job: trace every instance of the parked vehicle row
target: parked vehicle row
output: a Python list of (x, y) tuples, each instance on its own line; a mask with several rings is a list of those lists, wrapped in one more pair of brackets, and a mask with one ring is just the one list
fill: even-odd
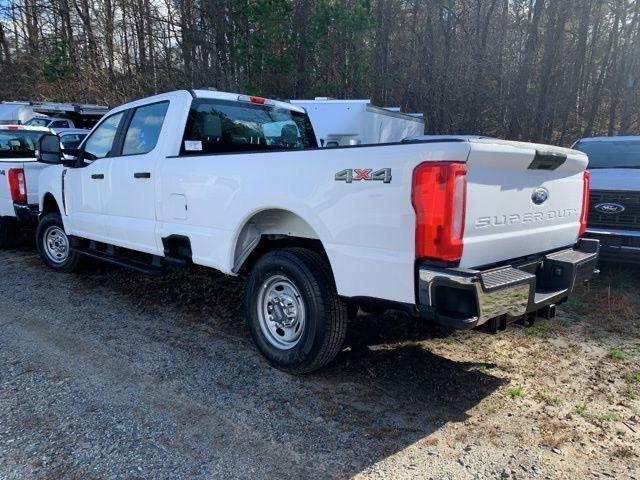
[(98, 259), (156, 275), (166, 268), (198, 264), (231, 275), (247, 275), (246, 316), (251, 335), (261, 352), (278, 368), (299, 373), (317, 370), (335, 357), (342, 347), (348, 315), (358, 307), (397, 308), (454, 328), (486, 327), (497, 331), (511, 322), (538, 315), (553, 316), (556, 305), (566, 300), (577, 283), (589, 280), (596, 270), (598, 240), (580, 238), (587, 226), (589, 187), (586, 155), (578, 151), (543, 145), (468, 137), (432, 138), (396, 144), (320, 148), (309, 116), (302, 107), (259, 97), (204, 90), (171, 92), (115, 107), (91, 132), (77, 150), (61, 149), (59, 137), (46, 133), (39, 139), (38, 160), (53, 165), (39, 174), (37, 244), (43, 262), (56, 271), (72, 272), (83, 258)]
[(47, 127), (56, 130), (64, 128), (92, 128), (110, 108), (106, 106), (86, 104), (43, 102), (8, 101), (2, 101), (0, 105), (0, 125), (21, 125)]

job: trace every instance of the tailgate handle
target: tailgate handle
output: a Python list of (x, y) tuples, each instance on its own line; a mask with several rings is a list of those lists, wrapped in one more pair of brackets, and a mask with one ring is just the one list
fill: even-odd
[(545, 151), (537, 150), (533, 160), (527, 169), (538, 170), (555, 170), (565, 163), (567, 155), (563, 153), (551, 151)]

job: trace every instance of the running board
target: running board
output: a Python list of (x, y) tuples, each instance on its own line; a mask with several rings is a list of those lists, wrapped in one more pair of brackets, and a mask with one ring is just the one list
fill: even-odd
[(108, 263), (123, 267), (149, 275), (160, 275), (164, 274), (163, 268), (159, 266), (151, 265), (147, 263), (134, 260), (106, 253), (96, 250), (76, 247), (71, 249), (82, 255)]

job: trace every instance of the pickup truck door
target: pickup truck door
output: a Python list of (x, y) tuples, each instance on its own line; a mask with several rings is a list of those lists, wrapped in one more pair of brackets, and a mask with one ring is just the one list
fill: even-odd
[(121, 139), (120, 154), (111, 158), (106, 185), (104, 211), (110, 243), (123, 247), (152, 254), (159, 254), (163, 250), (156, 240), (156, 200), (155, 189), (157, 173), (157, 163), (160, 157), (160, 150), (157, 146), (169, 102), (165, 101), (146, 105), (128, 111)]
[(118, 132), (121, 127), (125, 112), (119, 112), (104, 119), (100, 124), (86, 139), (82, 147), (83, 157), (81, 163), (77, 167), (64, 169), (63, 178), (65, 205), (65, 211), (68, 216), (69, 234), (103, 242), (107, 242), (107, 230), (104, 219), (103, 211), (106, 177)]

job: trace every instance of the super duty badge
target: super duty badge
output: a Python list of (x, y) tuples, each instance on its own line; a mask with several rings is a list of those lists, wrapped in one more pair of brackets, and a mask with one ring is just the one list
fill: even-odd
[(385, 168), (374, 171), (368, 167), (364, 169), (346, 169), (336, 173), (335, 178), (336, 181), (343, 181), (347, 183), (351, 183), (354, 181), (381, 181), (384, 183), (390, 183), (392, 179), (391, 168)]

